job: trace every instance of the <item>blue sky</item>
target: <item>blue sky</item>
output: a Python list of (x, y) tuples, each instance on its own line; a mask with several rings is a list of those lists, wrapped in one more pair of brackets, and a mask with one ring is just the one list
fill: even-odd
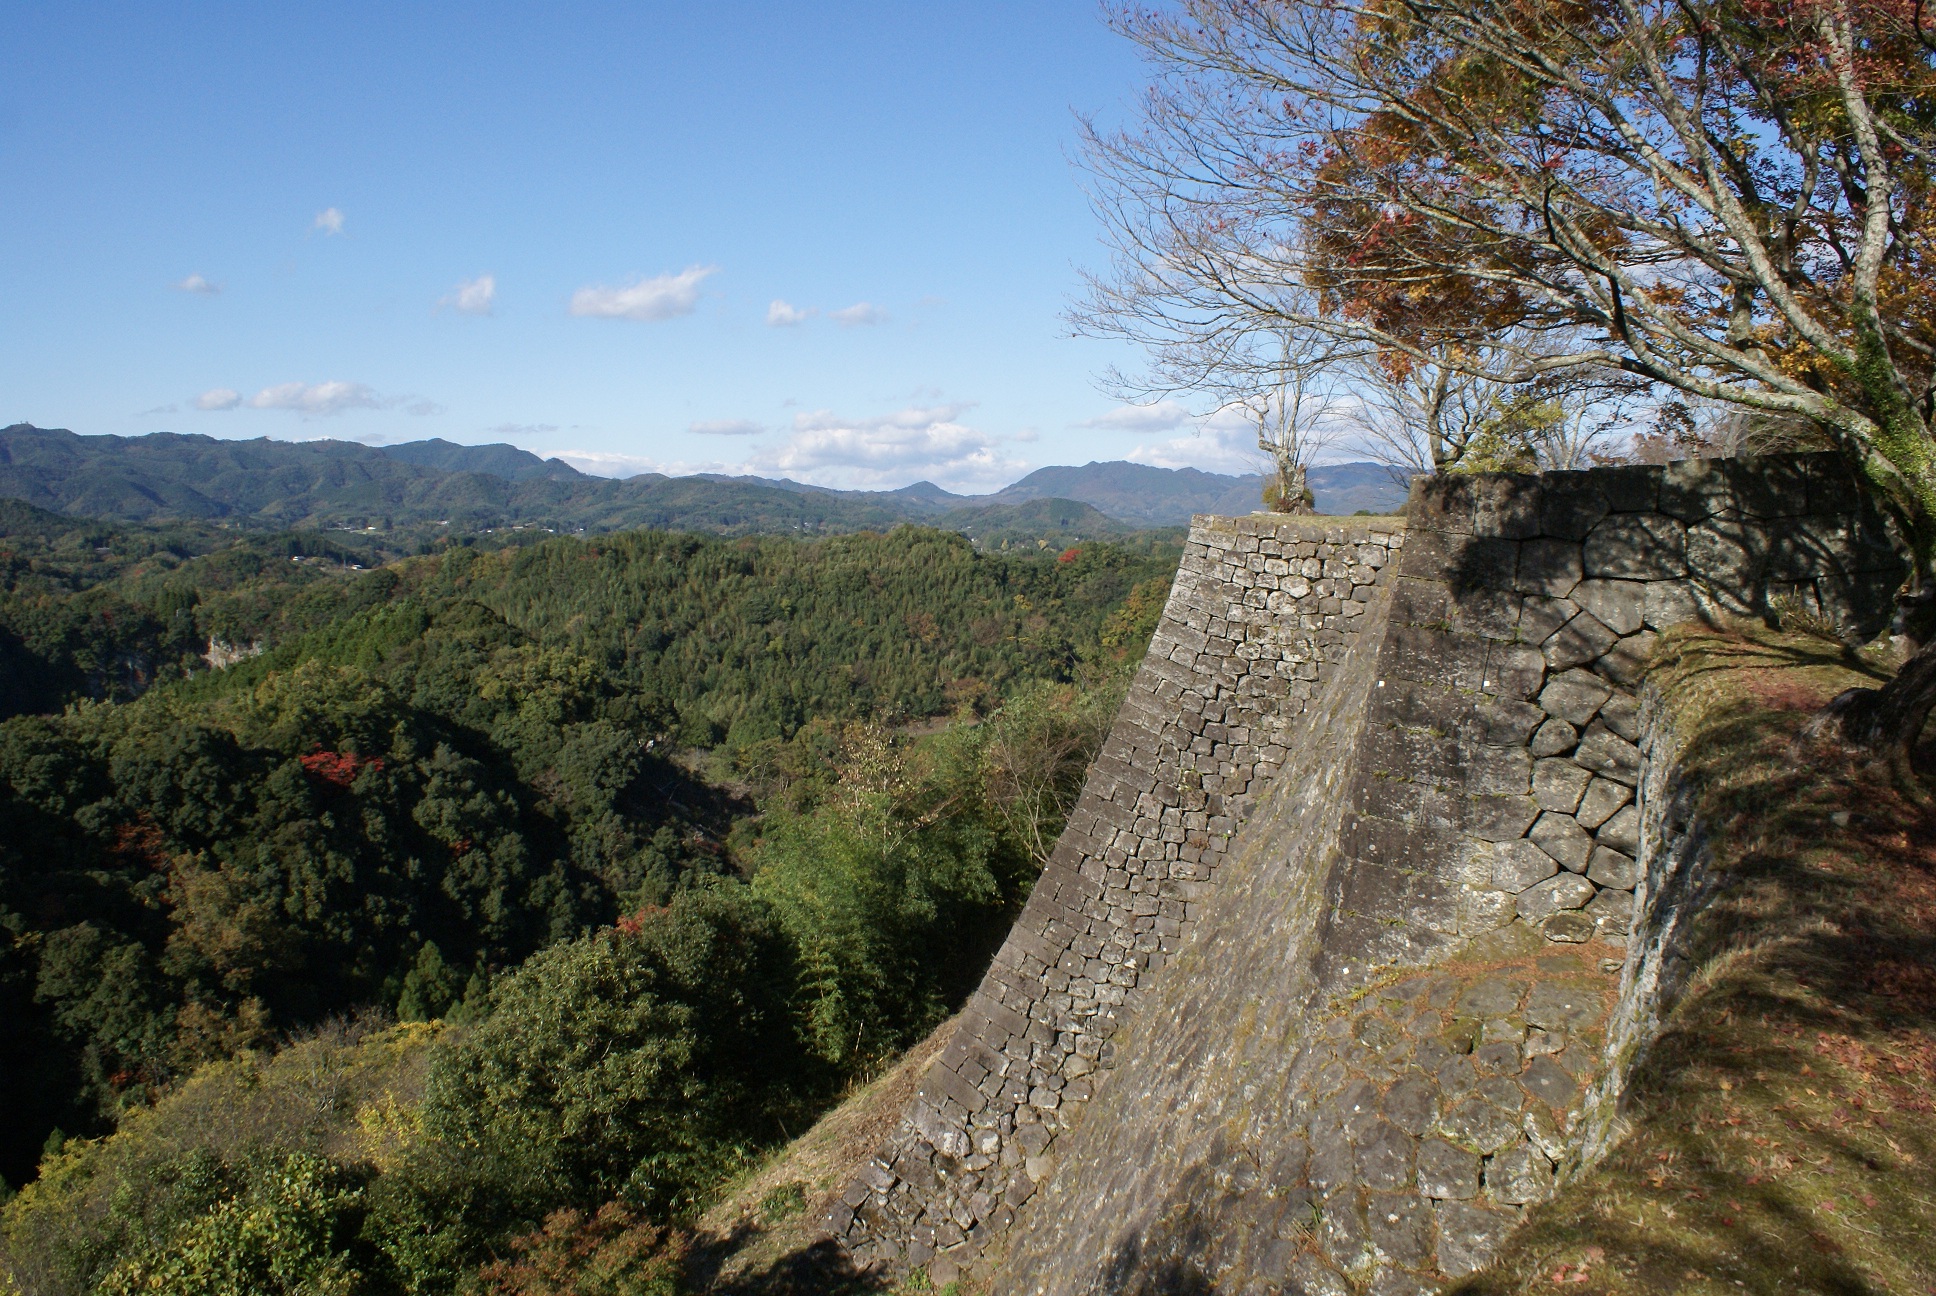
[(1096, 390), (1094, 375), (1124, 353), (1070, 336), (1061, 314), (1103, 252), (1073, 161), (1076, 111), (1116, 120), (1132, 108), (1144, 73), (1133, 48), (1105, 28), (1094, 0), (951, 4), (287, 5), (0, 6), (9, 70), (0, 92), (0, 419), (122, 435), (164, 430), (234, 437), (506, 441), (601, 472), (743, 470), (840, 486), (897, 486), (926, 477), (957, 489), (991, 489), (1044, 464), (1123, 458), (1234, 471), (1246, 465), (1228, 435), (1196, 435), (1174, 410), (1125, 410)]

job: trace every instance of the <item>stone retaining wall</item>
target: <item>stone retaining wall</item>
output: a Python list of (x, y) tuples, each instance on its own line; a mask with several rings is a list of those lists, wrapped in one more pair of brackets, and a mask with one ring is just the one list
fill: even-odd
[(1196, 519), (1172, 593), (1144, 661), (1047, 868), (948, 1045), (894, 1134), (831, 1206), (822, 1224), (861, 1265), (891, 1269), (924, 1265), (942, 1283), (1004, 1230), (1053, 1165), (1055, 1147), (1115, 1059), (1115, 1033), (1183, 942), (1220, 882), (1220, 861), (1252, 805), (1290, 755), (1289, 736), (1356, 641), (1405, 537), (1393, 519), (1253, 517)]
[(1637, 687), (1656, 632), (1682, 620), (1789, 605), (1845, 618), (1851, 638), (1875, 634), (1901, 570), (1839, 461), (1825, 455), (1557, 474), (1436, 479), (1416, 489), (1389, 612), (1364, 618), (1382, 633), (1332, 676), (1304, 744), (1236, 843), (1214, 888), (1196, 892), (1190, 929), (1089, 1082), (1088, 1113), (1030, 1166), (1033, 1191), (1005, 1240), (969, 1271), (978, 1289), (1004, 1293), (1296, 1292), (1412, 1296), (1483, 1265), (1528, 1206), (1598, 1147), (1650, 1009), (1673, 979), (1671, 923), (1698, 907), (1697, 868), (1644, 877), (1642, 841), (1673, 821), (1644, 758)]

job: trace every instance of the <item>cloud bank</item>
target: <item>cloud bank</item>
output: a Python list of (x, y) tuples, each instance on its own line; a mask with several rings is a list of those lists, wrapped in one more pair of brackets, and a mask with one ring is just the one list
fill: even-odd
[[(705, 472), (733, 476), (783, 477), (835, 489), (889, 490), (925, 479), (962, 492), (997, 489), (1025, 473), (1030, 465), (1005, 453), (1003, 441), (961, 422), (969, 404), (908, 407), (886, 415), (852, 419), (827, 410), (797, 415), (783, 443), (752, 450), (739, 462), (678, 460), (586, 450), (559, 450), (557, 457), (588, 473), (622, 478), (650, 471), (676, 476)], [(704, 435), (746, 435), (767, 430), (752, 422), (694, 423), (689, 430)]]
[(592, 285), (578, 289), (571, 299), (570, 314), (583, 317), (628, 319), (639, 321), (662, 321), (689, 314), (695, 309), (703, 281), (719, 271), (717, 266), (693, 265), (675, 275), (670, 274), (640, 279), (629, 285), (619, 286)]
[(764, 426), (756, 422), (741, 420), (708, 420), (695, 422), (689, 425), (688, 431), (699, 435), (716, 436), (749, 436), (758, 435), (767, 430)]
[(306, 417), (332, 416), (353, 410), (402, 408), (408, 414), (422, 416), (443, 413), (444, 407), (430, 400), (408, 395), (383, 398), (366, 384), (335, 380), (316, 383), (288, 382), (265, 387), (246, 399), (235, 389), (215, 388), (204, 391), (192, 401), (193, 408), (204, 411), (226, 411), (244, 408), (293, 412)]

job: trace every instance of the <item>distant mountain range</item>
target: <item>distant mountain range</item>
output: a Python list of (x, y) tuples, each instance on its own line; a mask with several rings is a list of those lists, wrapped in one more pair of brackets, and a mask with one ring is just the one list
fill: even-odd
[[(779, 478), (643, 475), (622, 479), (596, 477), (505, 443), (472, 447), (433, 439), (379, 448), (338, 441), (221, 440), (198, 435), (90, 436), (20, 424), (0, 430), (0, 494), (60, 513), (121, 521), (228, 520), (285, 527), (395, 528), (434, 524), (469, 530), (522, 526), (598, 532), (646, 527), (730, 534), (853, 531), (916, 521), (962, 531), (983, 541), (1105, 538), (1135, 529), (1183, 527), (1193, 513), (1245, 513), (1257, 508), (1264, 479), (1117, 462), (1040, 469), (996, 493), (960, 496), (927, 482), (885, 492), (831, 490)], [(1347, 464), (1313, 468), (1310, 479), (1320, 512), (1394, 511), (1402, 505), (1406, 486), (1379, 464)]]

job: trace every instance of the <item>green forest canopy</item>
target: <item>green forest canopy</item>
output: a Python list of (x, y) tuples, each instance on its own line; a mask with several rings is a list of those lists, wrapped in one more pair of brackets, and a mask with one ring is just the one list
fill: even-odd
[[(623, 1215), (625, 1246), (683, 1217), (734, 1167), (940, 1020), (967, 991), (1033, 877), (1042, 815), (1057, 823), (1164, 602), (1176, 551), (1093, 545), (1013, 557), (981, 553), (963, 536), (914, 527), (806, 541), (639, 532), (487, 549), (461, 544), (400, 560), (306, 536), (103, 529), (24, 513), (0, 542), (0, 646), (13, 687), (0, 731), (0, 1041), (21, 1066), (0, 1079), (11, 1121), (0, 1169), (16, 1185), (56, 1157), (5, 1213), (7, 1261), (39, 1291), (208, 1289), (211, 1273), (272, 1262), (235, 1220), (261, 1218), (310, 1238), (317, 1267), (300, 1281), (348, 1290), (454, 1291), (557, 1210)], [(184, 1085), (322, 1024), (372, 1010), (407, 1020), (449, 1019), (390, 1095), (404, 1150), (376, 1158), (344, 1132), (296, 1134), (274, 1122), (244, 1147), (182, 1125), (156, 1146), (142, 1112), (171, 1109)], [(1049, 804), (1017, 808), (1012, 765), (1051, 759)], [(211, 640), (254, 655), (210, 671)]]

